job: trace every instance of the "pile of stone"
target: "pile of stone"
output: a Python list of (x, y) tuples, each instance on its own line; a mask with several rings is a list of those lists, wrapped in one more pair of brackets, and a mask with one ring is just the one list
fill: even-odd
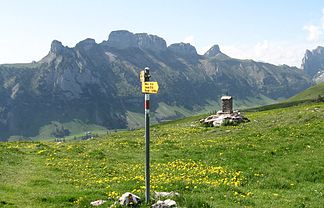
[(215, 126), (213, 127), (224, 125), (236, 125), (243, 122), (247, 122), (250, 120), (245, 117), (238, 111), (233, 111), (233, 98), (230, 96), (222, 96), (221, 99), (221, 111), (218, 111), (217, 114), (208, 116), (207, 118), (199, 120), (201, 121), (199, 122), (208, 126)]
[(215, 127), (225, 125), (223, 126), (230, 125), (236, 125), (243, 122), (249, 122), (249, 119), (243, 116), (240, 112), (236, 111), (230, 113), (217, 112), (217, 114), (208, 116), (207, 118), (199, 120), (201, 121), (199, 122), (208, 126), (213, 126)]
[[(131, 192), (126, 192), (116, 201), (110, 206), (110, 208), (121, 207), (119, 206), (125, 207), (129, 207), (136, 208), (140, 206), (142, 202), (140, 198), (134, 194), (130, 193)], [(177, 208), (177, 203), (173, 200), (169, 199), (165, 199), (167, 200), (159, 200), (154, 204), (153, 203), (152, 208)], [(166, 197), (176, 197), (180, 196), (180, 194), (176, 192), (172, 191), (173, 192), (155, 192), (155, 198), (160, 199)], [(105, 203), (107, 201), (103, 200), (97, 200), (90, 203), (93, 206), (99, 206)]]

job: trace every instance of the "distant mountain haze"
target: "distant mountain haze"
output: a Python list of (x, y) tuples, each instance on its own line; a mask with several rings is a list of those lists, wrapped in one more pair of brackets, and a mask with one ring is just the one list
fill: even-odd
[(72, 128), (66, 127), (72, 122), (87, 125), (96, 125), (109, 129), (139, 127), (142, 121), (143, 107), (143, 97), (140, 90), (139, 73), (145, 67), (150, 67), (153, 81), (159, 81), (160, 91), (157, 95), (152, 95), (152, 120), (158, 122), (178, 118), (209, 109), (216, 109), (219, 97), (227, 93), (233, 96), (236, 102), (248, 105), (260, 104), (282, 98), (287, 98), (305, 89), (313, 84), (312, 77), (324, 68), (324, 56), (321, 52), (307, 52), (303, 62), (303, 69), (284, 65), (280, 66), (249, 60), (241, 60), (232, 58), (221, 52), (220, 47), (215, 45), (203, 55), (199, 55), (194, 46), (187, 43), (176, 43), (168, 46), (163, 38), (145, 33), (134, 34), (125, 30), (111, 32), (107, 41), (98, 44), (92, 39), (88, 38), (80, 42), (73, 48), (65, 47), (57, 39), (52, 42), (50, 51), (42, 60), (28, 64), (10, 64), (0, 65), (0, 138), (4, 139), (14, 135), (22, 135), (26, 137), (33, 137), (39, 135), (44, 130), (44, 126), (51, 125), (56, 131), (61, 129), (73, 132)]

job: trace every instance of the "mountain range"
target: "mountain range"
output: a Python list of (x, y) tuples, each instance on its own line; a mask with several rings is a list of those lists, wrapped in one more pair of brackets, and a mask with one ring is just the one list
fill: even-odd
[(92, 39), (85, 39), (72, 48), (63, 46), (61, 42), (53, 40), (49, 53), (39, 61), (26, 64), (0, 64), (0, 138), (4, 140), (14, 136), (28, 137), (43, 136), (60, 136), (79, 131), (87, 131), (93, 129), (116, 129), (133, 128), (141, 126), (143, 122), (143, 97), (140, 90), (139, 72), (149, 66), (153, 81), (159, 81), (160, 91), (157, 95), (152, 95), (152, 122), (159, 122), (217, 109), (220, 96), (227, 94), (232, 95), (237, 106), (250, 106), (264, 104), (280, 99), (287, 98), (311, 86), (315, 81), (319, 81), (324, 68), (324, 61), (323, 48), (320, 47), (313, 52), (307, 51), (303, 60), (302, 69), (285, 65), (278, 66), (267, 63), (232, 58), (221, 52), (219, 45), (214, 45), (203, 55), (199, 55), (194, 46), (187, 43), (176, 43), (168, 46), (163, 38), (145, 33), (134, 34), (126, 30), (112, 31), (107, 41), (97, 43)]

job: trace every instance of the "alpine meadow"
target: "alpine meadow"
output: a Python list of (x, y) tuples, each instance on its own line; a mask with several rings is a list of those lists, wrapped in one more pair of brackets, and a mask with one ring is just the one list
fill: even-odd
[[(181, 195), (174, 198), (181, 207), (319, 207), (323, 206), (324, 170), (323, 165), (324, 105), (322, 101), (294, 106), (255, 112), (245, 114), (251, 121), (237, 126), (207, 127), (201, 126), (198, 121), (202, 116), (193, 117), (152, 126), (151, 157), (151, 173), (152, 191), (177, 191)], [(1, 207), (91, 207), (90, 202), (101, 198), (109, 201), (101, 207), (109, 207), (122, 193), (129, 191), (144, 198), (144, 130), (140, 129), (135, 131), (118, 132), (85, 141), (72, 141), (60, 143), (48, 142), (11, 142), (1, 143)]]

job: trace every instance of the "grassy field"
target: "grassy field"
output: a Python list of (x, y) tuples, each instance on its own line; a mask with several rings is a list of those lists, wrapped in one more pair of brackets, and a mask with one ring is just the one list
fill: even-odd
[(319, 83), (319, 84), (312, 86), (307, 89), (288, 99), (282, 101), (278, 103), (267, 105), (263, 105), (258, 107), (250, 108), (249, 107), (244, 110), (246, 112), (253, 112), (267, 110), (282, 108), (290, 107), (303, 104), (318, 102), (323, 102), (324, 100), (324, 83)]
[[(178, 191), (182, 196), (174, 198), (181, 207), (195, 208), (214, 207), (324, 207), (324, 102), (303, 104), (290, 107), (245, 113), (251, 122), (239, 125), (214, 128), (200, 126), (197, 121), (204, 116), (198, 116), (152, 126), (151, 131), (151, 165), (152, 191)], [(113, 133), (95, 139), (84, 141), (72, 141), (60, 143), (50, 142), (0, 142), (0, 207), (90, 207), (90, 202), (100, 198), (108, 201), (100, 207), (109, 207), (122, 193), (130, 191), (144, 199), (144, 129)], [(144, 204), (140, 207), (149, 207)]]
[(318, 99), (319, 96), (324, 97), (324, 83), (319, 83), (294, 96), (288, 99), (287, 102), (303, 100), (310, 99)]

